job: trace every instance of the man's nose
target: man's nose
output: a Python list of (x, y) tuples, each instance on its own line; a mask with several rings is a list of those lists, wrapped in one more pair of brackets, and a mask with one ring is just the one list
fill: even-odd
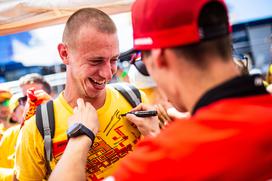
[(100, 76), (106, 79), (107, 80), (111, 80), (113, 75), (112, 65), (111, 65), (110, 61), (107, 61), (107, 63), (106, 61), (100, 69), (99, 72)]

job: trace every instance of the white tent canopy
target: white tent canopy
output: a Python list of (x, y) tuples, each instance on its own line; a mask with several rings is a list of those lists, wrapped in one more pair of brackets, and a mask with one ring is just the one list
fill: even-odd
[(0, 0), (0, 35), (5, 35), (20, 32), (26, 31), (37, 28), (57, 24), (64, 23), (71, 14), (77, 10), (84, 7), (95, 7), (104, 11), (109, 14), (115, 14), (129, 11), (131, 5), (134, 0)]

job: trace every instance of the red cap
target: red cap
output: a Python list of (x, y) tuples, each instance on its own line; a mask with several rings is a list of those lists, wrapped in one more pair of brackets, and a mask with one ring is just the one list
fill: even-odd
[[(133, 34), (134, 38), (134, 49), (141, 50), (146, 50), (154, 48), (162, 48), (186, 45), (198, 42), (205, 38), (202, 31), (201, 27), (198, 26), (198, 18), (200, 13), (203, 6), (210, 2), (217, 2), (223, 5), (227, 13), (227, 9), (224, 0), (138, 0), (133, 4), (132, 11)], [(223, 34), (230, 33), (231, 29), (230, 30), (229, 22), (226, 30), (221, 33), (222, 27), (220, 32), (210, 32), (217, 35)]]

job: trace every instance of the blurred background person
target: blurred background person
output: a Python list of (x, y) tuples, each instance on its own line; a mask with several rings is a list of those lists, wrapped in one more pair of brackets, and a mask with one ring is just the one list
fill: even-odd
[(10, 98), (12, 97), (12, 93), (7, 89), (1, 88), (0, 91), (0, 141), (2, 136), (4, 132), (4, 131), (10, 127), (9, 121), (10, 115), (11, 115), (9, 106)]
[(42, 75), (35, 73), (30, 73), (32, 74), (27, 74), (19, 79), (20, 88), (21, 88), (23, 96), (20, 100), (22, 103), (26, 103), (24, 109), (22, 125), (24, 124), (24, 121), (28, 119), (34, 115), (36, 111), (36, 107), (42, 103), (47, 101), (51, 99), (52, 91), (50, 84), (46, 81)]
[(10, 109), (9, 125), (18, 125), (9, 128), (4, 132), (2, 140), (0, 142), (0, 180), (10, 181), (13, 180), (13, 176), (14, 174), (13, 170), (15, 157), (15, 149), (18, 136), (21, 128), (24, 125), (24, 121), (35, 115), (36, 107), (41, 104), (49, 100), (50, 100), (51, 87), (48, 82), (45, 81), (41, 75), (35, 74), (28, 74), (20, 79), (21, 83), (19, 84), (22, 89), (22, 93), (15, 94), (9, 101), (9, 111)]
[[(0, 168), (11, 169), (13, 168), (14, 164), (14, 157), (15, 147), (20, 128), (20, 124), (22, 120), (23, 116), (24, 106), (19, 103), (19, 99), (21, 98), (21, 94), (14, 94), (10, 100), (10, 104), (9, 109), (10, 107), (11, 115), (9, 121), (13, 126), (12, 126), (5, 131), (2, 138), (0, 142)], [(0, 175), (4, 175), (0, 171)], [(5, 177), (9, 175), (5, 174), (4, 173)], [(11, 172), (6, 172), (9, 173)]]
[(9, 150), (10, 149), (6, 147), (2, 144), (6, 138), (8, 134), (7, 133), (11, 126), (15, 124), (10, 123), (13, 121), (10, 121), (12, 116), (11, 115), (12, 109), (11, 104), (12, 100), (11, 99), (12, 95), (10, 91), (7, 89), (1, 89), (0, 92), (0, 180), (6, 181), (7, 180), (12, 180), (13, 171), (10, 169), (6, 168), (9, 164), (7, 159), (6, 154)]
[(22, 93), (16, 93), (18, 94), (14, 94), (10, 100), (9, 109), (10, 107), (11, 115), (9, 121), (10, 123), (15, 124), (20, 124), (22, 122), (24, 109), (26, 101), (25, 99), (24, 101), (24, 95), (23, 97)]
[(133, 53), (131, 57), (130, 66), (128, 72), (128, 79), (130, 83), (136, 87), (144, 92), (148, 97), (150, 104), (155, 104), (162, 100), (165, 97), (162, 97), (162, 96), (156, 87), (157, 87), (156, 84), (149, 74), (145, 66), (141, 60), (141, 53), (139, 52), (135, 52), (137, 53)]
[(27, 74), (19, 79), (19, 84), (21, 89), (24, 96), (26, 96), (26, 93), (29, 88), (35, 88), (35, 90), (43, 90), (49, 94), (50, 96), (52, 92), (52, 90), (50, 84), (46, 81), (42, 75), (35, 73), (30, 73), (32, 74)]

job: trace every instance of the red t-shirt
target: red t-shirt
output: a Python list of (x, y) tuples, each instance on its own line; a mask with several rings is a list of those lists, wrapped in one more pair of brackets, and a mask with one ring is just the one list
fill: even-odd
[(114, 177), (116, 181), (131, 180), (195, 180), (266, 180), (272, 177), (272, 96), (268, 95), (261, 95), (242, 98), (232, 98), (220, 100), (198, 110), (192, 118), (186, 121), (177, 120), (164, 130), (155, 138), (148, 138), (139, 143), (136, 150), (129, 155), (123, 160), (115, 173)]

